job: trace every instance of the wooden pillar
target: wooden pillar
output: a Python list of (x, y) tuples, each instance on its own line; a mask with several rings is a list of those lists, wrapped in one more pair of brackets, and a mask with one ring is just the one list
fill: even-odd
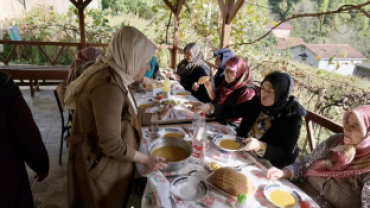
[(245, 0), (238, 0), (235, 4), (235, 0), (218, 0), (218, 4), (222, 15), (223, 21), (221, 39), (220, 44), (220, 48), (223, 48), (228, 47), (229, 43), (231, 28), (231, 24), (237, 13), (243, 5), (244, 1)]
[(173, 47), (171, 50), (170, 67), (173, 69), (175, 69), (177, 64), (177, 53), (179, 38), (179, 28), (181, 9), (185, 2), (185, 0), (176, 0), (175, 6), (172, 5), (169, 0), (163, 0), (164, 2), (169, 8), (174, 15), (174, 30), (173, 43)]
[(74, 4), (78, 10), (78, 14), (80, 31), (80, 42), (81, 44), (79, 50), (86, 48), (86, 42), (85, 29), (84, 14), (84, 10), (92, 0), (70, 0), (72, 4)]

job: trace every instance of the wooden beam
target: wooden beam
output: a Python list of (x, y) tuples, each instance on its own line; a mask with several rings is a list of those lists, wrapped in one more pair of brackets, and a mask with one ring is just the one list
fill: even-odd
[(180, 0), (180, 1), (177, 6), (176, 11), (175, 15), (176, 13), (176, 16), (179, 16), (181, 12), (181, 10), (185, 2), (185, 0)]
[(78, 0), (78, 8), (77, 6), (78, 12), (79, 23), (80, 31), (80, 35), (81, 49), (82, 49), (86, 48), (86, 42), (85, 31), (84, 14), (84, 4), (83, 0)]
[(231, 24), (226, 24), (224, 20), (223, 23), (221, 38), (220, 48), (224, 48), (228, 47), (229, 43), (231, 28)]
[(307, 137), (309, 145), (311, 151), (316, 147), (314, 135), (314, 131), (313, 127), (312, 122), (311, 120), (306, 120), (306, 123)]
[(38, 45), (38, 47), (41, 51), (46, 57), (49, 61), (52, 65), (53, 63), (53, 62), (46, 52), (44, 51), (40, 45)]
[(226, 19), (225, 23), (228, 24), (230, 18), (230, 14), (233, 7), (234, 7), (235, 1), (236, 0), (226, 0), (225, 5), (226, 8), (225, 9), (226, 16), (225, 17), (225, 21)]
[(70, 0), (71, 3), (75, 5), (74, 6), (78, 8), (78, 3), (74, 0)]
[(172, 12), (172, 13), (176, 14), (176, 11), (173, 5), (167, 0), (163, 0), (165, 4), (169, 7)]
[(85, 0), (83, 3), (83, 8), (85, 8), (90, 4), (92, 0)]
[(244, 4), (244, 0), (238, 0), (234, 6), (232, 8), (229, 14), (228, 22), (226, 23), (231, 24), (232, 21), (235, 17), (237, 13), (243, 5)]
[(77, 47), (81, 44), (80, 43), (68, 42), (50, 42), (32, 41), (20, 41), (4, 40), (0, 40), (0, 44), (4, 44), (19, 45), (52, 45), (57, 46), (61, 45), (68, 46), (73, 46)]
[(225, 8), (225, 4), (223, 0), (218, 0), (219, 10), (220, 8), (221, 12), (223, 19), (224, 19), (226, 15)]
[(60, 50), (52, 63), (52, 65), (55, 65), (58, 59), (62, 53), (64, 49), (65, 46), (62, 46), (62, 48)]
[(11, 58), (11, 55), (12, 57), (14, 53), (16, 48), (16, 44), (15, 46), (14, 44), (9, 55), (5, 61), (4, 64), (7, 65), (8, 65), (9, 62)]
[(305, 117), (306, 120), (312, 120), (313, 122), (318, 124), (335, 133), (343, 133), (343, 127), (340, 125), (318, 114), (307, 110), (307, 114)]

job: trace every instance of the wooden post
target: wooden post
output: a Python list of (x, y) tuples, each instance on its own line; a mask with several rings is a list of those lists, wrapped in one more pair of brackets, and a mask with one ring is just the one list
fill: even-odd
[(244, 1), (245, 0), (237, 0), (236, 4), (234, 0), (224, 0), (218, 0), (219, 7), (222, 14), (223, 21), (221, 39), (220, 44), (220, 48), (223, 48), (228, 47), (229, 43), (231, 28), (231, 24), (237, 13), (243, 5)]
[(164, 2), (169, 8), (174, 15), (174, 31), (173, 42), (173, 46), (171, 50), (171, 56), (170, 61), (171, 59), (170, 66), (173, 70), (174, 69), (176, 68), (177, 60), (177, 54), (179, 38), (179, 26), (181, 10), (185, 2), (185, 0), (176, 0), (176, 3), (174, 7), (169, 0), (163, 0)]
[(84, 19), (84, 10), (86, 7), (92, 0), (70, 0), (72, 4), (73, 4), (77, 7), (78, 11), (79, 24), (80, 28), (80, 41), (81, 45), (79, 50), (84, 49), (86, 46), (85, 26)]

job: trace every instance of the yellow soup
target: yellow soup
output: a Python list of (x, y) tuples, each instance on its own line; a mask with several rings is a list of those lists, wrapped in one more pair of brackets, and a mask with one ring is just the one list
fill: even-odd
[(225, 139), (225, 140), (220, 141), (219, 145), (224, 148), (227, 149), (233, 150), (237, 150), (237, 149), (241, 148), (241, 144), (238, 142), (234, 140), (229, 139)]
[(167, 137), (176, 138), (182, 138), (182, 136), (180, 134), (172, 132), (168, 133), (166, 133), (163, 137), (169, 138)]
[(142, 104), (138, 106), (140, 107), (138, 108), (151, 108), (155, 106), (152, 104)]
[(294, 206), (296, 202), (295, 198), (289, 193), (285, 191), (279, 190), (275, 190), (270, 193), (270, 197), (271, 201), (280, 207), (281, 207), (285, 208)]
[(175, 162), (183, 160), (187, 158), (190, 154), (185, 150), (177, 146), (167, 146), (159, 148), (152, 152), (152, 155), (160, 156), (165, 158), (166, 160), (166, 162)]
[(177, 94), (175, 95), (186, 96), (190, 94), (186, 92), (182, 92), (180, 93), (175, 93)]

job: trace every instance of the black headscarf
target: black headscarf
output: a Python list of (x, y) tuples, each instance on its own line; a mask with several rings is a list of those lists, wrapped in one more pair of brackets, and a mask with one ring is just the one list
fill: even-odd
[(292, 102), (296, 100), (294, 96), (290, 96), (290, 95), (293, 90), (294, 86), (294, 82), (291, 76), (285, 73), (279, 72), (275, 71), (277, 72), (273, 72), (265, 77), (261, 84), (262, 87), (263, 82), (268, 81), (271, 83), (274, 89), (275, 93), (275, 97), (274, 104), (271, 106), (267, 107), (262, 105), (261, 101), (258, 102), (260, 102), (260, 106), (262, 110), (265, 114), (270, 116), (274, 116), (280, 112), (288, 106), (290, 102)]
[(10, 75), (4, 72), (0, 71), (0, 96), (14, 96), (21, 95), (21, 92), (19, 88), (14, 82)]

